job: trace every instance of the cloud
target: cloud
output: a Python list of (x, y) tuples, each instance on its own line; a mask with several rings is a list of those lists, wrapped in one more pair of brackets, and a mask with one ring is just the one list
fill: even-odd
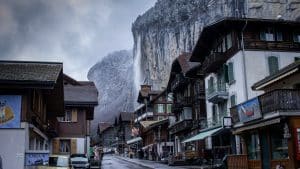
[(79, 80), (86, 80), (87, 73), (89, 68), (109, 53), (116, 50), (125, 49), (131, 49), (133, 45), (131, 30), (131, 24), (139, 14), (143, 13), (154, 4), (156, 0), (55, 0), (0, 0), (0, 59), (5, 60), (26, 60), (49, 61), (59, 61), (64, 63), (64, 72)]

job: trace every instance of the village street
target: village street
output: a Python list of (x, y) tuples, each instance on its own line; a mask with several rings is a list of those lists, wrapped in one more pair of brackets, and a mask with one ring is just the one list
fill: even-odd
[(102, 163), (102, 167), (100, 168), (105, 169), (118, 169), (116, 168), (121, 169), (147, 169), (146, 167), (138, 165), (139, 164), (134, 164), (134, 163), (123, 160), (116, 157), (112, 155), (105, 155), (103, 158)]

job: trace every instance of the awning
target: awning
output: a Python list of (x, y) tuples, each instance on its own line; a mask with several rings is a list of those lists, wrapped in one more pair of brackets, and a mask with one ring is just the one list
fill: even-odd
[(220, 128), (216, 128), (211, 130), (201, 132), (198, 134), (190, 138), (183, 141), (182, 143), (184, 143), (200, 140), (205, 139), (207, 137), (211, 136), (217, 132), (223, 129), (223, 127), (218, 127)]
[(142, 140), (142, 138), (141, 137), (138, 137), (131, 139), (126, 142), (128, 144), (132, 144)]
[(275, 118), (277, 119), (267, 120), (269, 121), (260, 122), (256, 124), (245, 126), (234, 130), (233, 133), (234, 134), (238, 134), (244, 131), (254, 129), (263, 127), (274, 124), (280, 123), (280, 118)]

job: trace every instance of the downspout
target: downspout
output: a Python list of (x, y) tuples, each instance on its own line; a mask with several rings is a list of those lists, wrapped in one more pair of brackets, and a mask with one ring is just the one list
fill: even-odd
[(247, 81), (246, 70), (245, 55), (244, 41), (244, 37), (243, 34), (245, 29), (246, 29), (248, 23), (247, 19), (245, 23), (245, 24), (241, 32), (241, 39), (242, 55), (242, 64), (243, 68), (244, 82), (244, 94), (247, 101), (248, 99), (248, 94)]

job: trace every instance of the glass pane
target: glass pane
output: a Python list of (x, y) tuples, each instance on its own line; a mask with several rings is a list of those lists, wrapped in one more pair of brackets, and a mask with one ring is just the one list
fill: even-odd
[(259, 138), (257, 133), (251, 133), (253, 134), (249, 134), (251, 135), (249, 136), (244, 137), (246, 138), (247, 147), (248, 155), (249, 160), (259, 160), (261, 159), (260, 154), (261, 154)]
[(228, 33), (226, 38), (227, 42), (227, 49), (230, 49), (232, 46), (232, 42), (231, 33), (230, 33), (229, 34)]
[(270, 131), (271, 132), (270, 137), (271, 135), (272, 159), (278, 160), (276, 159), (287, 159), (288, 157), (288, 140), (284, 138), (283, 137), (284, 133), (283, 130), (283, 126), (279, 125), (276, 125), (275, 127), (274, 125)]

